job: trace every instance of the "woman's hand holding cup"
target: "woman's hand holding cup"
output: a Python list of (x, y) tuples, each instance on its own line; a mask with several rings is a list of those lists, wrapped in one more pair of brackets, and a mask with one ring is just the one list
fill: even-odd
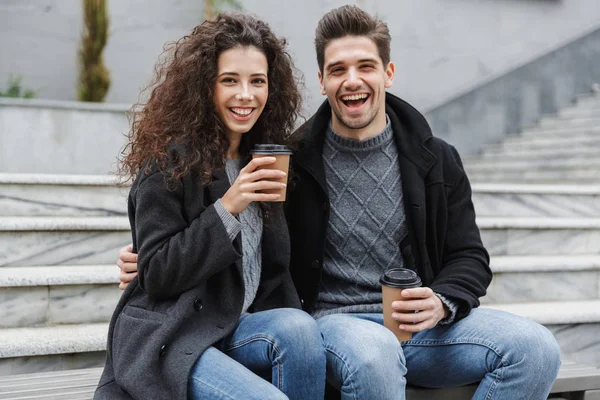
[(276, 157), (259, 157), (251, 160), (245, 167), (241, 169), (238, 177), (222, 198), (221, 201), (225, 209), (233, 215), (239, 214), (248, 206), (250, 202), (257, 201), (274, 202), (280, 200), (281, 194), (262, 193), (256, 192), (270, 189), (279, 190), (286, 187), (286, 184), (276, 181), (286, 176), (286, 172), (276, 169), (259, 168), (275, 163)]

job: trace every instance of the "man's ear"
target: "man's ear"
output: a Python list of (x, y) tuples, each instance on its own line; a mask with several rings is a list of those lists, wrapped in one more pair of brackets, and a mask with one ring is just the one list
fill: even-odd
[(386, 89), (391, 87), (392, 86), (395, 75), (395, 66), (393, 62), (390, 62), (386, 68), (385, 72), (386, 76), (385, 87)]
[(320, 85), (320, 92), (322, 95), (326, 95), (326, 93), (323, 82), (323, 76), (321, 72), (319, 70), (318, 74), (318, 77)]

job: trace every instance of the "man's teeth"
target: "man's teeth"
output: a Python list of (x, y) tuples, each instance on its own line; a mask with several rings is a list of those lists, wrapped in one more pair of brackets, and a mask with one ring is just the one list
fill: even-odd
[(358, 95), (353, 95), (341, 97), (343, 101), (358, 100), (365, 99), (369, 96), (366, 94), (356, 94)]
[(231, 109), (234, 113), (245, 116), (250, 114), (253, 110), (254, 109), (240, 108), (233, 108)]

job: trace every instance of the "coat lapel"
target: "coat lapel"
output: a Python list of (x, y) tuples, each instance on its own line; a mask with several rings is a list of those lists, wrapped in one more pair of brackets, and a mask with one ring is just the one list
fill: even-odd
[(423, 266), (424, 259), (422, 255), (427, 253), (424, 247), (426, 240), (426, 199), (425, 180), (429, 171), (437, 159), (423, 144), (429, 139), (429, 135), (416, 135), (408, 129), (415, 129), (406, 124), (405, 119), (398, 118), (397, 107), (390, 105), (388, 100), (386, 111), (391, 121), (395, 139), (399, 152), (399, 158), (405, 211), (407, 216), (407, 223), (408, 237), (403, 240), (401, 244), (402, 254), (409, 266), (416, 268), (424, 282), (430, 282), (432, 278), (429, 273), (429, 269)]

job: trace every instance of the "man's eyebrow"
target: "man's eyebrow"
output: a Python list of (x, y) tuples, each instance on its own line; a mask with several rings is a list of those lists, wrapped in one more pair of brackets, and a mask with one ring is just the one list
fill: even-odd
[[(345, 62), (341, 60), (339, 61), (335, 61), (328, 64), (327, 63), (326, 69), (328, 70), (332, 68), (340, 65), (344, 65), (346, 63)], [(378, 62), (379, 61), (375, 58), (362, 58), (364, 59), (359, 59), (358, 62), (361, 63), (369, 62), (377, 64)]]

